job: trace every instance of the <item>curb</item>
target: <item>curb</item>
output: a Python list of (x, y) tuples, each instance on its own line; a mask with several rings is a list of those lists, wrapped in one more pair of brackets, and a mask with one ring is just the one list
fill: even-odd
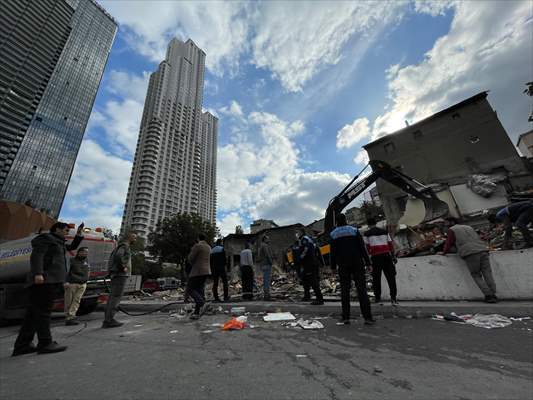
[[(379, 318), (427, 318), (437, 314), (449, 314), (454, 311), (457, 315), (468, 314), (498, 314), (509, 317), (526, 316), (533, 316), (533, 302), (501, 302), (497, 304), (488, 304), (481, 302), (434, 302), (430, 304), (421, 303), (417, 304), (408, 303), (395, 307), (388, 305), (380, 305), (372, 304), (372, 314)], [(255, 302), (211, 303), (213, 308), (230, 313), (232, 307), (245, 307), (245, 312), (255, 313), (278, 312), (282, 311), (297, 314), (324, 316), (341, 315), (341, 302), (328, 302), (321, 306), (311, 305), (304, 303), (268, 302), (259, 301)], [(167, 302), (150, 303), (132, 302), (121, 302), (121, 307), (130, 312), (157, 312), (159, 308), (169, 305), (160, 312), (164, 313), (176, 312), (191, 304)], [(351, 302), (351, 311), (354, 316), (360, 314), (359, 303)]]

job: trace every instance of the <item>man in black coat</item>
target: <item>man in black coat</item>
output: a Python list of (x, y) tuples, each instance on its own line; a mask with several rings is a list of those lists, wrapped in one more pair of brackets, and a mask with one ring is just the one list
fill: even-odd
[[(53, 353), (66, 350), (67, 346), (61, 346), (52, 340), (50, 325), (51, 313), (54, 299), (59, 296), (66, 277), (66, 252), (77, 248), (83, 239), (82, 233), (83, 223), (79, 227), (75, 237), (71, 244), (66, 244), (65, 238), (69, 231), (67, 223), (57, 222), (50, 228), (50, 232), (38, 235), (32, 241), (32, 252), (30, 258), (31, 271), (28, 277), (29, 303), (27, 307), (25, 317), (14, 346), (13, 356), (35, 352), (42, 353)], [(36, 348), (32, 343), (36, 332), (39, 341)]]
[(371, 263), (365, 247), (363, 239), (359, 231), (355, 228), (347, 224), (346, 217), (344, 214), (339, 214), (337, 221), (337, 227), (331, 232), (330, 249), (331, 265), (332, 269), (339, 268), (339, 275), (341, 286), (342, 323), (349, 324), (350, 314), (350, 292), (352, 279), (354, 280), (358, 295), (361, 312), (365, 321), (365, 325), (371, 325), (375, 322), (372, 317), (369, 298), (366, 290), (365, 273), (365, 265), (370, 267)]
[(211, 250), (210, 259), (211, 273), (213, 280), (213, 286), (212, 288), (214, 300), (216, 302), (221, 302), (218, 294), (218, 285), (220, 278), (223, 284), (224, 302), (229, 301), (229, 289), (227, 273), (226, 268), (226, 254), (221, 239), (218, 239), (215, 244), (215, 245)]

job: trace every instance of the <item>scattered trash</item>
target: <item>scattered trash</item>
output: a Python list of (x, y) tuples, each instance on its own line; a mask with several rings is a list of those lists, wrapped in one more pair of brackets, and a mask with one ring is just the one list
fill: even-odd
[(168, 333), (174, 334), (178, 333), (178, 330), (172, 330)]
[(285, 321), (295, 320), (296, 318), (294, 315), (289, 312), (279, 312), (275, 313), (267, 313), (267, 315), (263, 317), (264, 322)]
[(378, 366), (374, 366), (374, 372), (378, 373), (382, 373), (383, 372), (382, 368)]
[(497, 314), (490, 314), (486, 315), (482, 314), (469, 315), (471, 314), (462, 315), (458, 315), (453, 312), (446, 315), (440, 315), (436, 314), (431, 318), (435, 320), (447, 321), (464, 324), (465, 323), (473, 326), (478, 327), (489, 329), (496, 328), (502, 328), (512, 324), (512, 318), (510, 319), (504, 316)]
[(141, 327), (144, 325), (140, 324), (136, 324), (136, 325), (133, 326), (135, 327)]
[[(246, 326), (246, 320), (242, 321), (237, 318), (233, 318), (228, 321), (222, 326), (222, 330), (226, 331), (229, 330), (240, 330), (245, 328)], [(247, 317), (241, 316), (245, 318)]]
[(214, 332), (213, 330), (203, 330), (205, 331), (202, 331), (200, 332), (206, 334)]
[(508, 318), (504, 316), (497, 314), (490, 314), (486, 315), (482, 314), (476, 314), (470, 318), (466, 319), (466, 323), (474, 326), (488, 329), (497, 328), (502, 328), (512, 324), (512, 321)]
[(320, 329), (324, 329), (324, 325), (319, 321), (313, 320), (306, 320), (300, 319), (296, 322), (300, 327), (307, 330)]
[(247, 322), (247, 316), (240, 316), (235, 319), (240, 322), (245, 323)]
[(307, 358), (308, 356), (304, 354), (298, 354), (297, 353), (296, 358)]
[(529, 320), (532, 318), (527, 316), (528, 317), (510, 317), (510, 320), (515, 321), (520, 321)]

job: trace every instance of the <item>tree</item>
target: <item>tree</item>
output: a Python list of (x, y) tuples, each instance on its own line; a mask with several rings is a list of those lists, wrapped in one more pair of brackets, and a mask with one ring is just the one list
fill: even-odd
[(159, 221), (154, 229), (149, 233), (148, 238), (149, 245), (147, 248), (151, 255), (158, 258), (160, 263), (165, 262), (174, 263), (181, 267), (182, 281), (184, 277), (184, 267), (186, 262), (186, 258), (192, 247), (196, 242), (199, 234), (204, 233), (211, 244), (218, 233), (216, 226), (205, 220), (196, 214), (180, 213)]
[(235, 228), (235, 234), (244, 234), (244, 231), (241, 225), (237, 225)]

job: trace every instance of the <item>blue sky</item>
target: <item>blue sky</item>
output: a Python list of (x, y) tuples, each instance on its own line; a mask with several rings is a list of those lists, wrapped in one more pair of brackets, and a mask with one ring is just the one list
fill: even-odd
[(219, 116), (218, 178), (218, 205), (217, 222), (223, 233), (230, 233), (238, 223), (247, 228), (251, 220), (259, 218), (274, 219), (278, 224), (307, 223), (322, 217), (327, 201), (366, 163), (362, 145), (402, 127), (406, 119), (412, 123), (481, 91), (490, 90), (489, 99), (514, 142), (519, 134), (529, 129), (527, 121), (531, 106), (528, 98), (520, 92), (532, 77), (532, 2), (461, 2), (448, 1), (338, 2), (230, 2), (116, 1), (100, 2), (119, 21), (119, 27), (60, 217), (72, 221), (84, 220), (89, 226), (106, 226), (115, 230), (119, 229), (149, 74), (163, 58), (167, 43), (174, 35), (183, 40), (190, 38), (207, 53), (204, 98), (204, 108)]

